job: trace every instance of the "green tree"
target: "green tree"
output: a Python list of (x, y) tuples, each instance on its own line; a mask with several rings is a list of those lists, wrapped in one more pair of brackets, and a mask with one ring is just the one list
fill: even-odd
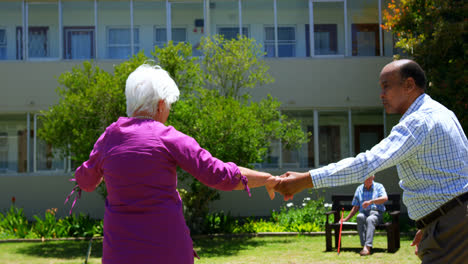
[(202, 63), (204, 67), (206, 82), (212, 87), (220, 91), (222, 95), (238, 98), (242, 95), (246, 93), (245, 88), (252, 88), (273, 82), (273, 78), (268, 73), (268, 68), (265, 64), (265, 61), (261, 58), (264, 54), (260, 45), (257, 44), (254, 39), (251, 39), (244, 36), (240, 36), (236, 39), (227, 40), (221, 35), (216, 35), (211, 38), (203, 38), (200, 46), (204, 55)]
[(447, 1), (441, 0), (402, 0), (398, 1), (392, 0), (388, 5), (388, 9), (384, 10), (385, 29), (392, 31), (397, 40), (396, 46), (404, 51), (401, 57), (410, 57), (419, 63), (426, 72), (429, 81), (428, 92), (431, 96), (452, 110), (458, 117), (466, 134), (468, 130), (468, 76), (466, 72), (466, 58), (468, 50), (467, 32), (468, 22), (466, 15), (468, 11), (468, 2), (460, 0)]
[[(209, 73), (203, 70), (208, 68), (204, 61), (192, 56), (192, 45), (180, 43), (175, 46), (170, 42), (164, 49), (156, 47), (153, 53), (159, 65), (168, 71), (177, 83), (181, 92), (181, 99), (173, 105), (168, 123), (180, 131), (195, 138), (200, 145), (222, 160), (234, 162), (242, 166), (247, 166), (251, 163), (260, 162), (267, 152), (271, 140), (281, 138), (285, 146), (292, 148), (306, 142), (307, 138), (297, 121), (288, 119), (279, 112), (280, 103), (270, 96), (258, 102), (249, 101), (247, 95), (240, 97), (239, 93), (224, 94), (217, 85), (211, 84), (209, 89), (205, 88)], [(151, 60), (140, 53), (129, 60), (115, 66), (113, 74), (105, 72), (89, 62), (84, 62), (82, 66), (60, 75), (58, 92), (60, 96), (60, 102), (42, 113), (43, 128), (39, 130), (39, 135), (48, 142), (61, 149), (67, 154), (71, 154), (77, 165), (87, 159), (94, 143), (105, 128), (121, 116), (125, 116), (125, 81), (130, 73), (140, 65)], [(193, 232), (203, 231), (201, 224), (211, 201), (219, 198), (218, 192), (202, 184), (180, 170), (179, 175), (182, 180), (187, 180), (188, 190), (180, 190), (184, 202), (186, 219)], [(258, 81), (250, 78), (249, 83), (264, 83), (272, 78), (252, 70), (252, 74), (257, 76)], [(219, 48), (219, 53), (228, 51)], [(241, 45), (237, 45), (239, 50), (245, 47)], [(105, 188), (101, 187), (102, 192), (105, 196)], [(256, 59), (262, 55), (256, 54)]]

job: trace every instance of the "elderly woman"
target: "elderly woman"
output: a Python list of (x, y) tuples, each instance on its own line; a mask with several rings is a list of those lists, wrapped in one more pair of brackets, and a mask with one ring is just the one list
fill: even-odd
[(194, 262), (194, 252), (191, 238), (183, 216), (181, 199), (176, 189), (177, 183), (176, 167), (179, 166), (204, 184), (220, 190), (239, 190), (266, 186), (271, 198), (275, 195), (273, 189), (280, 180), (268, 174), (240, 167), (230, 161), (226, 163), (214, 157), (206, 150), (200, 147), (194, 139), (178, 131), (174, 127), (164, 125), (168, 117), (171, 104), (177, 101), (179, 94), (178, 88), (167, 72), (157, 66), (142, 65), (129, 75), (126, 83), (127, 117), (121, 117), (114, 123), (109, 126), (96, 142), (88, 160), (77, 169), (75, 175), (77, 183), (82, 190), (89, 192), (93, 191), (104, 177), (108, 193), (105, 205), (103, 253), (102, 263), (160, 263), (185, 264)]

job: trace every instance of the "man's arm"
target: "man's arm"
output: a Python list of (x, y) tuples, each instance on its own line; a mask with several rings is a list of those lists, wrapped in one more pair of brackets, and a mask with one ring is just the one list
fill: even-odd
[(387, 196), (383, 196), (381, 197), (367, 201), (363, 202), (362, 206), (364, 207), (362, 208), (366, 208), (372, 204), (381, 204), (385, 203), (388, 199), (388, 197)]
[(359, 209), (359, 206), (353, 206), (353, 207), (347, 217), (346, 216), (343, 220), (343, 222), (349, 221), (348, 220), (354, 216)]
[[(398, 164), (410, 157), (417, 151), (420, 142), (424, 139), (427, 132), (424, 122), (416, 118), (410, 118), (396, 125), (392, 130), (389, 136), (376, 145), (370, 150), (359, 154), (355, 157), (345, 158), (336, 163), (332, 163), (326, 166), (302, 173), (296, 172), (288, 172), (282, 175), (282, 177), (288, 177), (294, 176), (290, 179), (283, 179), (282, 184), (278, 184), (275, 190), (284, 195), (285, 200), (291, 199), (293, 195), (307, 188), (312, 188), (333, 187), (355, 183), (363, 183), (370, 175), (374, 175), (377, 172)], [(312, 179), (308, 182), (304, 177), (309, 174)], [(300, 185), (301, 182), (308, 185)]]

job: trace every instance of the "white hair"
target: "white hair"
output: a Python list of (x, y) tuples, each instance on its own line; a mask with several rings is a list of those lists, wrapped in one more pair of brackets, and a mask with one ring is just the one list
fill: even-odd
[(156, 113), (158, 106), (158, 101), (163, 100), (169, 108), (170, 105), (178, 100), (180, 92), (176, 84), (169, 74), (158, 65), (154, 66), (143, 64), (130, 74), (127, 79), (125, 91), (127, 107), (127, 115), (132, 117), (135, 112), (143, 111), (152, 114)]

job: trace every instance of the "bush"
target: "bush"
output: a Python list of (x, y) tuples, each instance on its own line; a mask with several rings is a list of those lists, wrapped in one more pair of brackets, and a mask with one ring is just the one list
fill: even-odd
[(82, 214), (69, 216), (62, 219), (57, 219), (56, 214), (57, 208), (47, 209), (43, 219), (35, 214), (33, 217), (36, 221), (32, 223), (29, 222), (25, 216), (22, 208), (18, 208), (13, 203), (8, 211), (4, 213), (0, 213), (0, 239), (29, 238), (50, 238), (73, 237), (84, 237), (103, 236), (103, 221), (92, 219), (87, 215)]
[(247, 233), (270, 232), (316, 232), (325, 230), (325, 222), (326, 218), (325, 213), (329, 209), (325, 208), (324, 199), (315, 191), (310, 191), (314, 198), (306, 197), (300, 205), (295, 207), (293, 203), (289, 203), (278, 212), (273, 211), (271, 217), (267, 219), (262, 219), (248, 218), (243, 221), (236, 220), (228, 213), (220, 212), (212, 214), (208, 214), (205, 218), (204, 233), (212, 234), (213, 233)]
[(4, 233), (9, 234), (15, 237), (24, 238), (28, 236), (30, 230), (30, 226), (28, 221), (25, 216), (22, 208), (17, 208), (13, 203), (9, 209), (4, 215), (0, 213), (0, 230)]
[(64, 233), (63, 228), (59, 228), (61, 227), (57, 225), (56, 215), (57, 208), (51, 208), (53, 209), (48, 209), (46, 210), (44, 220), (43, 220), (39, 217), (35, 215), (33, 216), (36, 221), (33, 225), (31, 231), (34, 234), (38, 236), (36, 237), (51, 238), (55, 238), (64, 235)]
[(327, 210), (324, 204), (324, 198), (319, 196), (316, 192), (315, 199), (306, 196), (300, 206), (294, 206), (293, 202), (289, 203), (278, 212), (272, 212), (272, 220), (278, 223), (286, 228), (286, 231), (295, 232), (315, 232), (324, 230), (326, 218), (325, 213)]
[(98, 220), (92, 219), (87, 215), (81, 213), (77, 216), (74, 214), (58, 221), (59, 228), (64, 230), (64, 236), (69, 237), (86, 237), (103, 236), (103, 220)]

